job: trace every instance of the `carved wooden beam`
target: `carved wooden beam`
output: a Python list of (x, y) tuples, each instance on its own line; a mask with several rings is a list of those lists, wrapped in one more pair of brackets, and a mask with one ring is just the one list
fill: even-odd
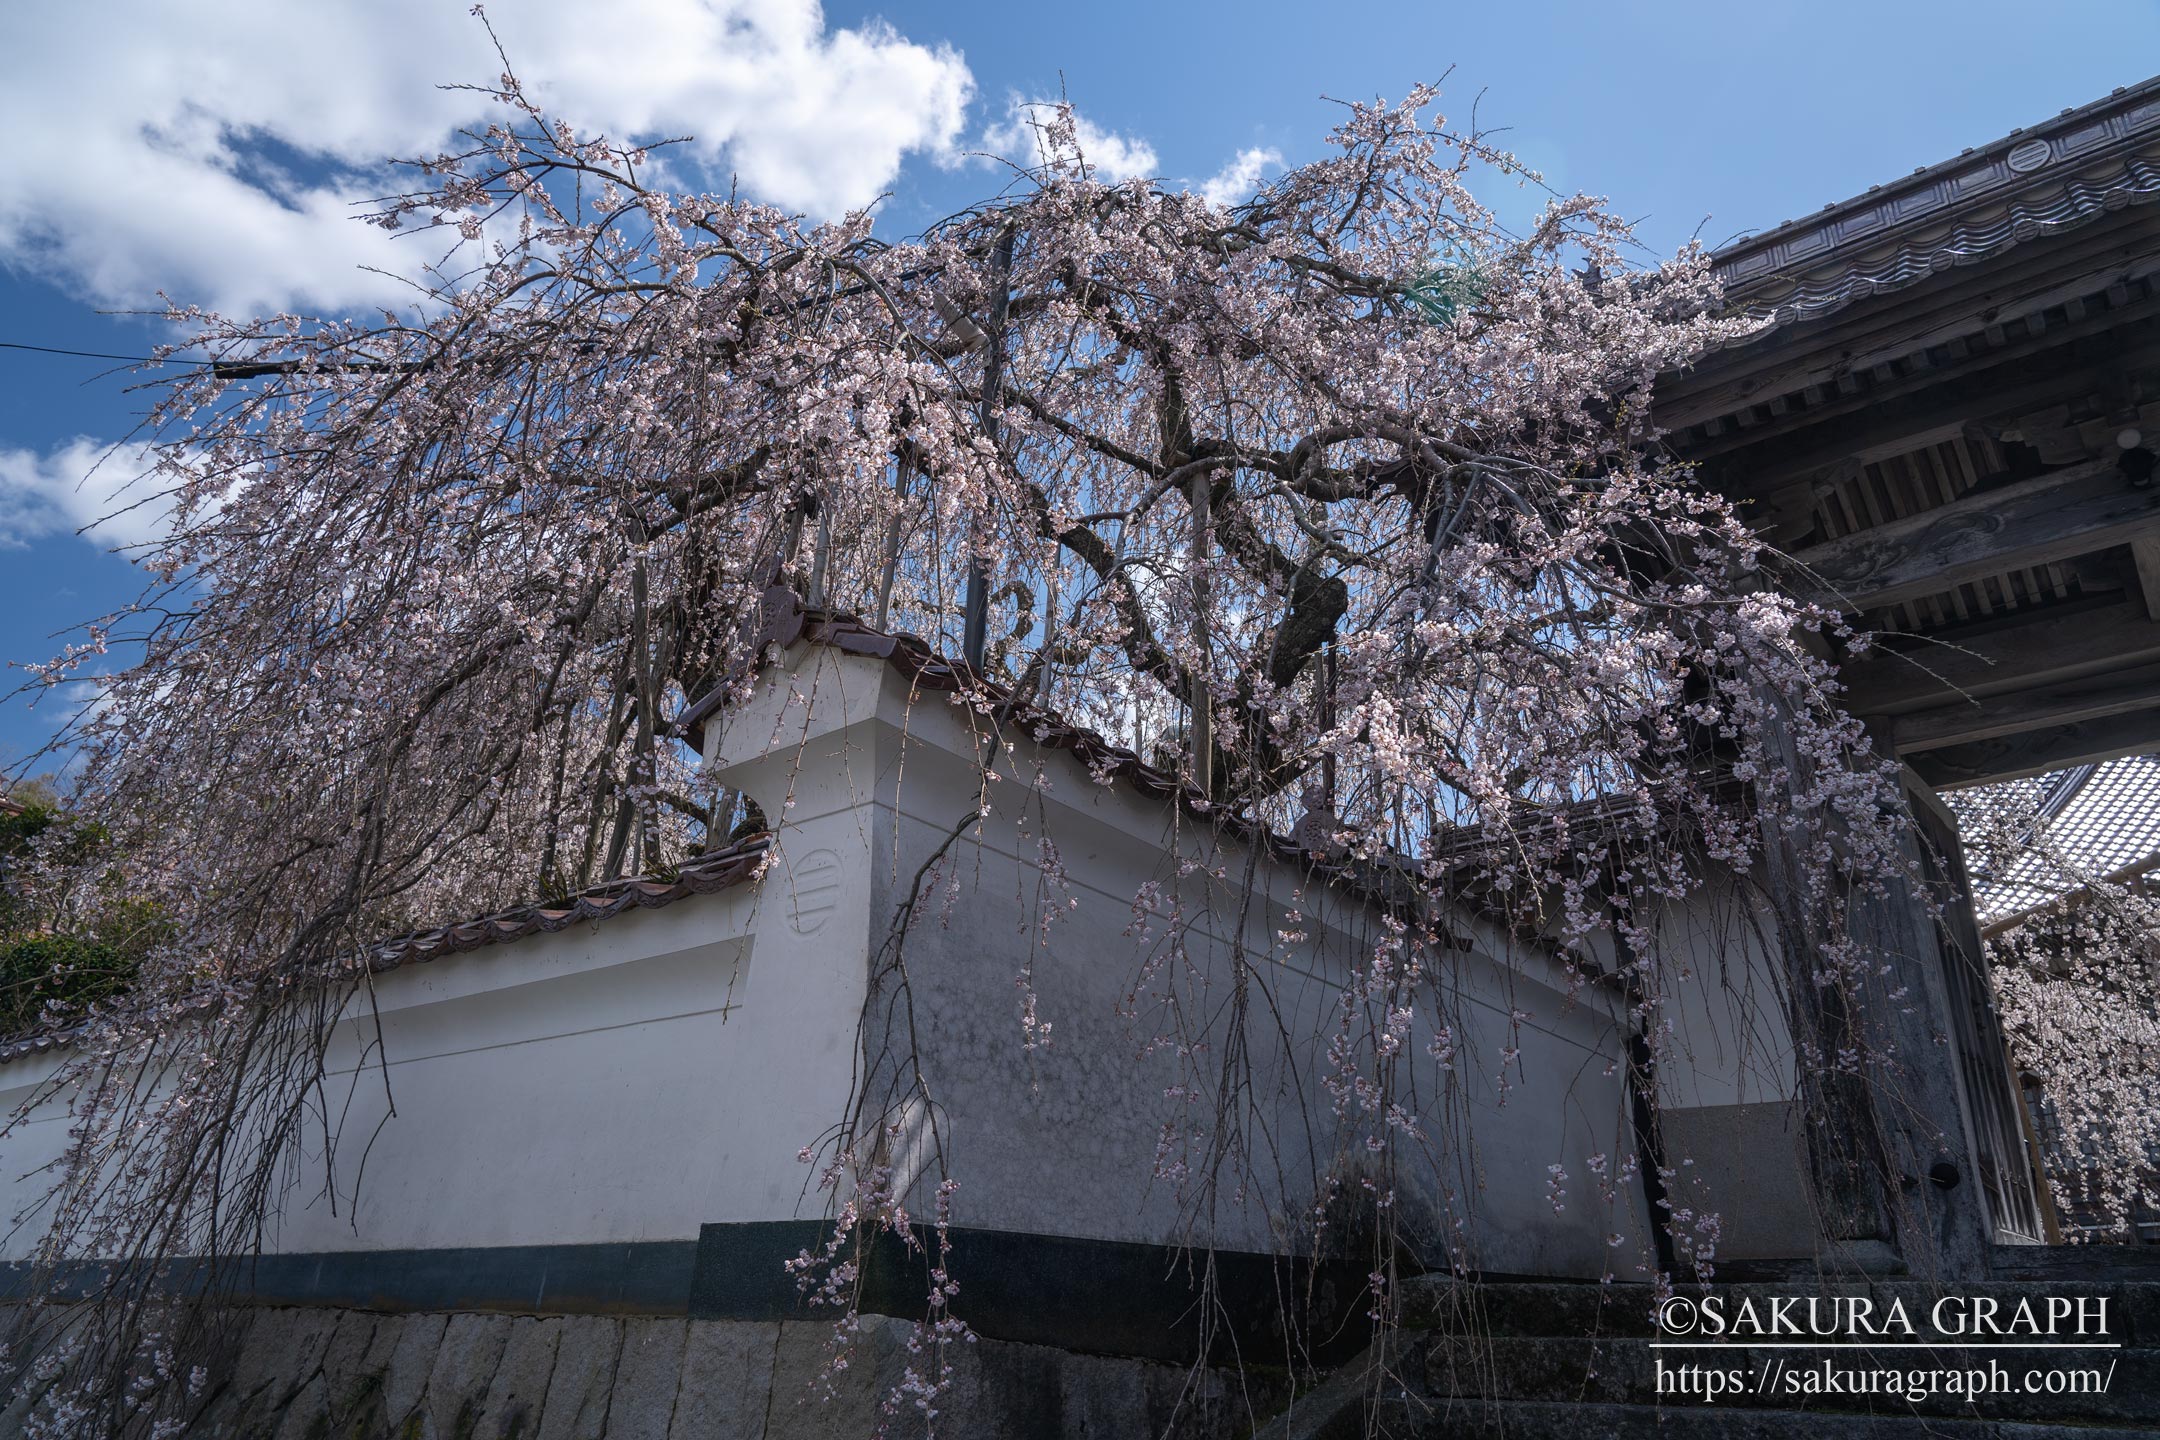
[(2055, 562), (2160, 531), (2160, 486), (2133, 488), (2109, 457), (1969, 495), (1947, 505), (1807, 549), (1792, 557), (1803, 569), (1791, 583), (1800, 594), (1850, 610), (1864, 610), (1949, 590), (1954, 586), (2017, 568)]
[[(2160, 253), (2151, 239), (2160, 222), (2148, 211), (2057, 238), (2041, 263), (1960, 270), (1933, 283), (1849, 308), (1811, 323), (1781, 326), (1757, 340), (1699, 358), (1693, 365), (1658, 382), (1658, 424), (1675, 430), (1741, 409), (1935, 346), (1952, 345), (1951, 367), (1962, 367), (1968, 356), (1960, 340), (2048, 307), (2134, 281), (2160, 269)], [(2054, 327), (2026, 342), (2008, 342), (1981, 350), (1974, 358), (1987, 366), (2074, 338), (2094, 327)]]
[(1946, 706), (1898, 717), (1889, 724), (1892, 742), (1899, 755), (1944, 748), (2076, 722), (2100, 719), (2160, 705), (2160, 662), (2150, 662), (1978, 700), (1960, 700)]
[(2101, 606), (2053, 606), (2030, 615), (2001, 617), (1986, 628), (1943, 636), (1940, 642), (1898, 650), (1875, 648), (1839, 667), (1846, 708), (1855, 714), (1896, 716), (1976, 698), (1981, 699), (2160, 659), (2160, 622), (2149, 616), (2145, 600), (2132, 599)]
[(2082, 403), (2096, 393), (2128, 392), (2160, 372), (2160, 318), (2137, 323), (2118, 335), (2092, 336), (2060, 353), (2032, 355), (1998, 369), (1941, 381), (1898, 399), (1813, 426), (1774, 435), (1758, 426), (1687, 446), (1687, 457), (1699, 461), (1704, 482), (1733, 496), (1762, 496), (1848, 458), (1870, 462), (1902, 454), (1959, 434), (1970, 422), (2010, 422), (2061, 403)]
[(2160, 749), (2160, 705), (2152, 708), (1918, 753), (1907, 762), (1918, 775), (1940, 791), (2048, 773), (2072, 765), (2099, 762)]

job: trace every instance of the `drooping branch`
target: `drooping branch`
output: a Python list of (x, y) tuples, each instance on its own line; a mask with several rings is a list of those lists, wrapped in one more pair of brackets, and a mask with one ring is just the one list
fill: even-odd
[[(1750, 875), (1779, 822), (1802, 880), (1854, 880), (1882, 862), (1881, 808), (1820, 665), (1793, 636), (1822, 616), (1757, 586), (1739, 518), (1680, 474), (1645, 464), (1610, 398), (1734, 333), (1699, 252), (1635, 274), (1626, 225), (1589, 199), (1557, 200), (1525, 235), (1507, 233), (1465, 187), (1484, 150), (1422, 118), (1433, 97), (1347, 109), (1326, 154), (1230, 209), (1161, 185), (1100, 183), (1071, 151), (1002, 199), (898, 245), (873, 237), (867, 214), (819, 228), (739, 197), (662, 191), (637, 145), (574, 136), (504, 81), (502, 122), (383, 205), (378, 223), (464, 235), (471, 246), (409, 316), (300, 322), (177, 315), (216, 362), (174, 376), (154, 417), (157, 485), (172, 527), (144, 556), (157, 588), (31, 682), (55, 690), (128, 640), (143, 642), (64, 738), (83, 758), (75, 804), (130, 856), (172, 932), (53, 1084), (108, 1098), (62, 1176), (50, 1255), (83, 1254), (122, 1216), (155, 1216), (142, 1243), (225, 1252), (258, 1237), (333, 1029), (367, 984), (352, 959), (385, 936), (680, 862), (784, 817), (706, 773), (682, 740), (684, 707), (723, 707), (764, 661), (786, 584), (957, 657), (980, 637), (978, 680), (1130, 746), (1207, 792), (1172, 815), (1237, 836), (1281, 835), (1388, 882), (1388, 915), (1417, 922), (1359, 961), (1343, 1007), (1381, 1027), (1340, 1052), (1345, 1154), (1394, 1156), (1388, 1113), (1413, 1061), (1379, 1044), (1428, 994), (1445, 908), (1468, 895), (1559, 957), (1623, 928), (1640, 959), (1627, 984), (1646, 1008), (1671, 992), (1642, 915), (1689, 893), (1707, 864)], [(1191, 1195), (1218, 1198), (1265, 1147), (1236, 1130), (1264, 1048), (1306, 1046), (1242, 952), (1228, 1009), (1196, 998), (1173, 1048), (1194, 1071)], [(1776, 768), (1789, 750), (1810, 762), (1768, 821), (1738, 815), (1709, 771)], [(131, 1091), (115, 1056), (171, 1071), (173, 1104)], [(1168, 955), (1197, 922), (1173, 895), (1146, 894), (1134, 916), (1169, 907)], [(889, 1058), (915, 1095), (921, 1034), (905, 1026)], [(1443, 306), (1430, 277), (1453, 264), (1477, 278)], [(223, 1148), (239, 1132), (271, 1147), (234, 1170)], [(1327, 780), (1303, 817), (1289, 789), (1317, 768)], [(1077, 146), (1069, 113), (1049, 125), (1055, 145)]]

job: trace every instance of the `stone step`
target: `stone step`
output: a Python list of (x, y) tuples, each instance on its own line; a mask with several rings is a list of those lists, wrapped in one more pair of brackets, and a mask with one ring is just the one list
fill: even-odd
[[(1707, 1436), (1971, 1437), (1975, 1440), (2160, 1435), (2160, 1280), (2135, 1267), (1943, 1286), (1910, 1279), (1782, 1280), (1695, 1287), (1678, 1292), (1698, 1304), (1714, 1299), (1728, 1320), (1728, 1335), (1697, 1335), (1721, 1343), (1739, 1331), (1743, 1306), (1767, 1324), (1772, 1303), (1818, 1297), (1818, 1309), (1789, 1308), (1787, 1345), (1818, 1338), (1816, 1322), (1850, 1340), (1854, 1307), (1865, 1300), (1882, 1339), (1937, 1348), (1856, 1350), (1782, 1349), (1741, 1343), (1717, 1352), (1667, 1349), (1653, 1314), (1655, 1295), (1650, 1286), (1547, 1281), (1465, 1282), (1443, 1275), (1410, 1279), (1401, 1290), (1405, 1328), (1389, 1345), (1398, 1398), (1375, 1406), (1369, 1354), (1339, 1370), (1256, 1433), (1272, 1440), (1332, 1440), (1371, 1435), (1555, 1438), (1656, 1435), (1662, 1440)], [(1820, 1368), (1826, 1356), (1838, 1368), (1948, 1373), (2000, 1364), (2018, 1391), (2028, 1371), (2100, 1370), (2106, 1388), (2089, 1394), (1986, 1394), (1975, 1408), (1961, 1395), (1932, 1395), (1917, 1404), (1895, 1394), (1821, 1393)], [(2049, 1351), (1966, 1346), (1977, 1302), (1993, 1301), (1997, 1323), (2009, 1323), (2024, 1302), (2045, 1318), (2047, 1301), (2106, 1300), (2106, 1338), (2122, 1349)], [(1660, 1394), (1658, 1364), (1745, 1370), (1744, 1388), (1710, 1403), (1698, 1395)], [(2073, 1310), (2057, 1335), (2075, 1339)], [(1898, 1304), (1913, 1333), (1890, 1322)]]
[(2144, 1424), (2130, 1428), (2076, 1424), (1823, 1413), (1814, 1411), (1541, 1402), (1458, 1402), (1449, 1406), (1415, 1401), (1382, 1403), (1374, 1414), (1345, 1417), (1341, 1429), (1312, 1431), (1299, 1440), (1338, 1440), (1369, 1434), (1376, 1440), (1796, 1440), (2033, 1440), (2118, 1440), (2155, 1433)]
[(1498, 1335), (1539, 1336), (1651, 1336), (1654, 1332), (1654, 1296), (1649, 1286), (1551, 1282), (1472, 1283), (1456, 1281), (1444, 1275), (1419, 1277), (1405, 1282), (1402, 1289), (1403, 1321), (1406, 1328)]
[(1996, 1246), (1992, 1258), (1993, 1271), (2000, 1279), (2054, 1281), (2094, 1278), (2112, 1281), (2140, 1277), (2160, 1282), (2160, 1243), (2134, 1245), (2102, 1244)]
[[(2073, 1420), (2105, 1425), (2160, 1424), (2160, 1349), (2062, 1352), (1949, 1350), (1825, 1351), (1733, 1347), (1715, 1352), (1656, 1350), (1645, 1340), (1450, 1336), (1406, 1354), (1405, 1380), (1431, 1400), (1581, 1403), (1732, 1412), (1801, 1407), (1816, 1413), (1959, 1417), (2031, 1422)], [(1984, 1372), (2015, 1388), (2012, 1393), (1987, 1393), (1975, 1406), (1960, 1394), (1933, 1394), (1913, 1402), (1895, 1394), (1850, 1393), (1850, 1382), (1827, 1390), (1820, 1379), (1827, 1363), (1841, 1378), (1856, 1370), (1927, 1371), (1938, 1381), (1950, 1372)], [(2092, 1393), (2022, 1394), (2024, 1377), (2029, 1373), (2098, 1372), (2105, 1387)], [(1700, 1378), (1706, 1369), (1718, 1375), (1714, 1404), (1702, 1396)], [(1698, 1378), (1691, 1392), (1681, 1390), (1684, 1373)]]

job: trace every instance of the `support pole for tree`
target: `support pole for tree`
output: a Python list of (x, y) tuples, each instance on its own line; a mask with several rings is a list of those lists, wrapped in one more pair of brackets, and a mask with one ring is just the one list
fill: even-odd
[[(1336, 722), (1335, 699), (1337, 680), (1335, 641), (1331, 638), (1324, 645), (1320, 678), (1319, 722), (1324, 732), (1332, 732)], [(1337, 791), (1336, 758), (1334, 750), (1331, 746), (1322, 755), (1322, 780), (1328, 811), (1340, 815)], [(1428, 841), (1437, 830), (1437, 824), (1428, 824)]]
[(1194, 626), (1197, 658), (1193, 669), (1189, 698), (1194, 785), (1204, 794), (1213, 794), (1212, 697), (1210, 687), (1209, 660), (1210, 648), (1206, 609), (1208, 591), (1205, 565), (1211, 516), (1211, 478), (1205, 472), (1193, 479), (1191, 491), (1192, 530), (1191, 551), (1195, 611)]
[[(1003, 355), (1010, 294), (1010, 277), (1016, 231), (1010, 224), (999, 232), (992, 254), (989, 319), (980, 410), (981, 425), (992, 445), (995, 463), (1002, 463), (1001, 423)], [(989, 567), (983, 556), (971, 556), (964, 606), (962, 657), (973, 671), (980, 675), (985, 669)]]
[(826, 590), (829, 557), (831, 546), (830, 515), (821, 509), (815, 543), (816, 549), (810, 572), (806, 602), (811, 609), (822, 609), (828, 605)]
[(903, 531), (914, 462), (912, 449), (904, 446), (895, 466), (895, 508), (886, 538), (880, 584), (877, 596), (873, 628), (881, 632), (889, 629), (891, 604), (903, 542)]
[(977, 674), (981, 674), (986, 664), (987, 589), (987, 566), (981, 558), (971, 559), (964, 605), (962, 652), (967, 666)]

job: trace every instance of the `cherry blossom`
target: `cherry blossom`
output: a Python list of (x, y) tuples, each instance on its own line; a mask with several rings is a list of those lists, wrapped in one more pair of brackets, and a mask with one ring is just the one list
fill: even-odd
[[(1399, 1204), (1411, 1166), (1441, 1175), (1440, 1264), (1471, 1253), (1444, 1150), (1413, 1096), (1486, 1069), (1515, 1084), (1516, 1045), (1478, 1054), (1450, 1023), (1442, 994), (1465, 914), (1566, 965), (1575, 987), (1618, 984), (1653, 1050), (1661, 1006), (1707, 962), (1653, 922), (1660, 908), (1776, 870), (1803, 947), (1784, 1002), (1808, 1016), (1834, 991), (1864, 1014), (1876, 978), (1836, 937), (1844, 898), (1899, 868), (1890, 787), (1809, 642), (1838, 621), (1763, 584), (1768, 554), (1732, 508), (1661, 457), (1647, 402), (1657, 375), (1738, 334), (1699, 249), (1647, 264), (1624, 223), (1593, 198), (1558, 196), (1519, 234), (1473, 197), (1473, 180), (1517, 174), (1510, 160), (1436, 115), (1437, 92), (1344, 109), (1323, 153), (1235, 203), (1095, 171), (1069, 109), (1039, 111), (1044, 162), (995, 201), (890, 244), (866, 212), (816, 227), (733, 195), (674, 192), (639, 142), (580, 134), (501, 77), (498, 119), (457, 152), (419, 158), (373, 221), (444, 255), (409, 309), (372, 316), (239, 318), (183, 309), (147, 434), (172, 526), (138, 556), (156, 583), (32, 681), (48, 688), (141, 646), (60, 742), (82, 757), (71, 806), (111, 829), (138, 889), (173, 919), (133, 990), (89, 1016), (51, 1089), (77, 1093), (77, 1142), (54, 1189), (46, 1254), (123, 1257), (101, 1355), (132, 1353), (159, 1254), (241, 1255), (259, 1240), (318, 1110), (309, 1085), (329, 1021), (364, 999), (367, 947), (400, 932), (679, 863), (745, 828), (787, 823), (785, 801), (722, 791), (685, 741), (684, 707), (748, 685), (774, 588), (963, 655), (973, 585), (987, 632), (962, 704), (1028, 706), (1098, 731), (1182, 780), (1203, 852), (1131, 898), (1134, 975), (1123, 1006), (1146, 1052), (1173, 1058), (1152, 1168), (1197, 1216), (1265, 1192), (1265, 1139), (1236, 1128), (1266, 1002), (1244, 961), (1230, 995), (1200, 1003), (1189, 884), (1242, 874), (1236, 836), (1272, 830), (1393, 895), (1394, 930), (1352, 965), (1323, 1047), (1338, 1163), (1283, 1221), (1285, 1246), (1317, 1245), (1337, 1215), (1370, 1215), (1375, 1310), (1392, 1313)], [(930, 1234), (934, 1281), (902, 1407), (934, 1413), (956, 1336), (942, 1254), (967, 1192), (941, 1168), (928, 1222), (890, 1172), (890, 1139), (928, 1100), (903, 1081), (859, 1101), (805, 1157), (840, 1223), (831, 1249), (798, 1257), (799, 1278), (849, 1320), (865, 1243)], [(1035, 992), (1073, 898), (1054, 835), (1038, 834), (1037, 925), (1008, 995), (1016, 1048), (1069, 1044)], [(928, 866), (871, 966), (886, 994), (906, 987), (907, 934), (959, 895), (957, 874)], [(1658, 1219), (1707, 1274), (1719, 1222), (1687, 1204)], [(1826, 1071), (1868, 1040), (1802, 1031), (1803, 1054)], [(1555, 1212), (1570, 1166), (1607, 1164), (1568, 1154), (1548, 1174)], [(210, 1318), (160, 1342), (184, 1354)], [(113, 1386), (80, 1401), (118, 1417)]]

